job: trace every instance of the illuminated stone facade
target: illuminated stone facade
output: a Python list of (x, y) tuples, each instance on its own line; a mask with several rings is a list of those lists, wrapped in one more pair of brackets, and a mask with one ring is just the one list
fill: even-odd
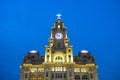
[(46, 45), (45, 56), (41, 56), (39, 52), (35, 50), (29, 51), (27, 55), (25, 56), (24, 57), (22, 65), (20, 66), (21, 70), (21, 75), (20, 80), (98, 80), (97, 69), (98, 68), (95, 62), (95, 58), (93, 57), (89, 51), (85, 50), (81, 50), (78, 54), (78, 56), (73, 56), (72, 44), (71, 46), (69, 43), (69, 38), (68, 38), (66, 29), (63, 22), (62, 21), (60, 17), (58, 17), (55, 23), (53, 28), (51, 30), (51, 34), (49, 39), (49, 43), (50, 44)]

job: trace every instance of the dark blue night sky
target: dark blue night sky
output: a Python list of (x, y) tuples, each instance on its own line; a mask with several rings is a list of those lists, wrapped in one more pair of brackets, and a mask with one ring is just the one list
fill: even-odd
[(81, 49), (86, 49), (90, 51), (96, 58), (97, 65), (99, 66), (98, 72), (99, 78), (99, 80), (120, 80), (120, 26), (120, 1), (118, 0), (0, 0), (0, 80), (19, 80), (20, 78), (20, 69), (19, 67), (22, 63), (23, 56), (25, 56), (29, 50), (30, 50), (34, 49), (39, 51), (41, 55), (44, 55), (45, 49), (45, 45), (48, 44), (48, 39), (50, 36), (50, 30), (56, 20), (56, 16), (57, 12), (62, 14), (62, 19), (66, 26), (68, 30), (68, 35), (70, 39), (70, 44), (74, 45), (73, 46), (74, 54), (76, 56)]

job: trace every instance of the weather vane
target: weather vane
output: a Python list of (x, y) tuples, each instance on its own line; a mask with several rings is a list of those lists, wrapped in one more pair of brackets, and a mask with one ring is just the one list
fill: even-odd
[(60, 13), (55, 16), (59, 17), (57, 18), (60, 19), (62, 15)]

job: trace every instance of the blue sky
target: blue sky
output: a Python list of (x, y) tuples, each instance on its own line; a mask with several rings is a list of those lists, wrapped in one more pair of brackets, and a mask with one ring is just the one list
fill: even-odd
[(70, 39), (70, 44), (72, 44), (73, 45), (74, 55), (77, 55), (80, 50), (85, 49), (89, 50), (96, 58), (97, 65), (99, 66), (98, 72), (99, 78), (99, 80), (120, 80), (120, 76), (119, 78), (120, 72), (120, 63), (119, 59), (120, 53), (120, 1), (118, 0), (0, 0), (0, 54), (1, 55), (0, 62), (0, 80), (19, 80), (20, 78), (20, 69), (19, 67), (22, 63), (23, 56), (26, 55), (29, 50), (35, 49), (39, 51), (41, 55), (44, 55), (45, 49), (45, 45), (48, 44), (48, 39), (50, 36), (50, 30), (54, 23), (57, 17), (56, 16), (57, 12), (62, 14), (62, 19), (68, 31), (68, 35)]

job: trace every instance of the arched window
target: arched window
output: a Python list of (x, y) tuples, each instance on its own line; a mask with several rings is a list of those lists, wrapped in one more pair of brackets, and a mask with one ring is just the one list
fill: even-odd
[(68, 51), (69, 52), (71, 52), (70, 48)]
[(71, 58), (71, 55), (69, 55), (69, 58)]
[(60, 57), (58, 57), (58, 60), (60, 60)]
[(62, 60), (62, 57), (59, 56), (59, 57), (54, 58), (57, 60)]
[(49, 61), (49, 55), (47, 55), (47, 61)]
[(75, 78), (75, 80), (80, 80), (80, 76), (78, 75), (76, 75)]
[(82, 80), (87, 80), (87, 76), (85, 75), (83, 75), (82, 78)]
[(55, 59), (55, 62), (58, 63), (62, 63), (63, 62), (63, 58), (61, 56), (57, 56)]
[(48, 52), (51, 50), (47, 49), (47, 53)]
[(68, 56), (69, 60), (70, 62), (71, 60), (71, 55)]

